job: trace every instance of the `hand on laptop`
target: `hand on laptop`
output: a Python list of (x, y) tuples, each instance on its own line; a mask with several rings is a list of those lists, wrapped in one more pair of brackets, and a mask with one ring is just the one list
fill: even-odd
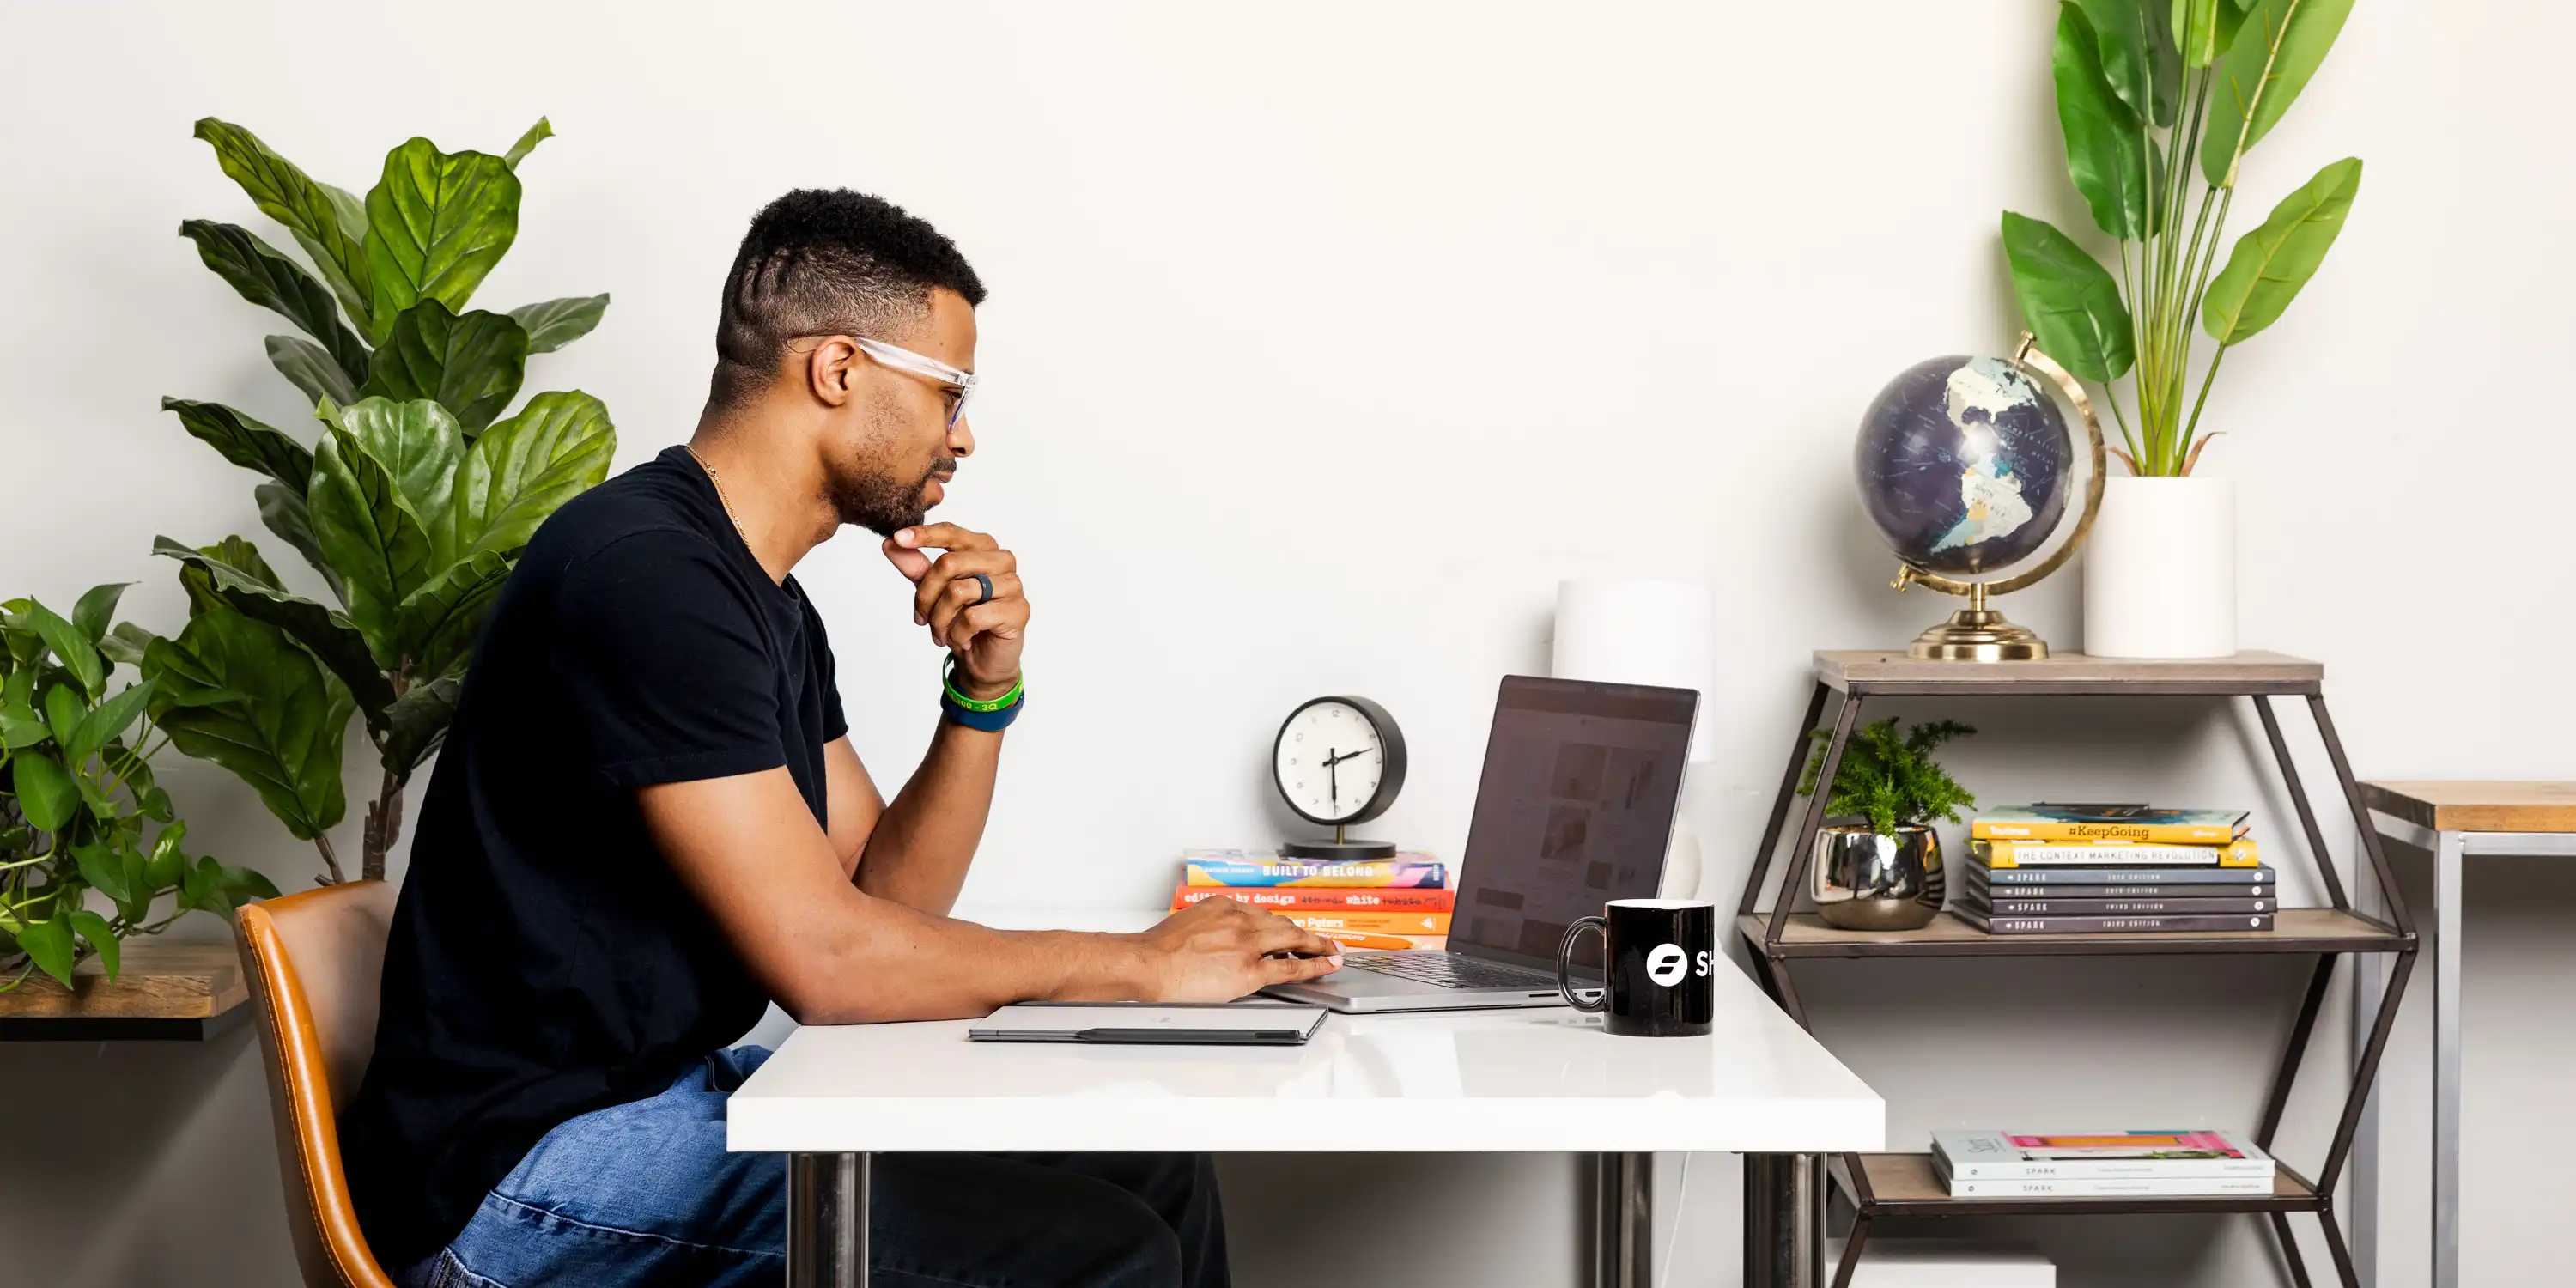
[(1269, 985), (1296, 982), (1328, 974), (1342, 965), (1342, 947), (1281, 917), (1230, 898), (1210, 898), (1174, 914), (1139, 936), (1148, 952), (1146, 1001), (1172, 1002), (1221, 1002), (1243, 997)]

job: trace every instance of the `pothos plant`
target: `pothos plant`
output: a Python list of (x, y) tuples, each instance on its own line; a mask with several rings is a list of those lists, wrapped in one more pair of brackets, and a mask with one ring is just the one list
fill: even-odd
[[(14, 988), (38, 969), (69, 987), (76, 963), (94, 953), (111, 979), (120, 969), (120, 942), (129, 935), (155, 933), (192, 910), (229, 916), (240, 903), (278, 893), (260, 873), (183, 852), (186, 828), (152, 774), (149, 760), (164, 745), (147, 713), (155, 688), (149, 680), (110, 690), (117, 666), (136, 664), (150, 637), (130, 625), (108, 626), (124, 586), (110, 583), (84, 593), (68, 618), (29, 598), (0, 603), (0, 948), (0, 993)], [(89, 891), (103, 895), (109, 912), (92, 908)]]
[(313, 566), (335, 603), (294, 595), (252, 542), (237, 536), (200, 548), (161, 537), (155, 552), (180, 561), (192, 612), (185, 632), (144, 645), (151, 713), (182, 752), (218, 763), (250, 783), (292, 834), (317, 845), (330, 883), (346, 876), (327, 832), (343, 819), (342, 744), (353, 712), (375, 748), (383, 775), (365, 817), (359, 875), (378, 878), (401, 827), (406, 783), (444, 738), (480, 621), (537, 525), (570, 497), (604, 479), (616, 441), (605, 405), (581, 391), (537, 393), (509, 417), (530, 356), (558, 349), (593, 329), (608, 295), (550, 300), (502, 313), (467, 308), (474, 290), (516, 240), (522, 189), (515, 168), (552, 129), (541, 119), (504, 154), (444, 151), (416, 136), (388, 153), (378, 182), (363, 198), (308, 176), (243, 128), (207, 117), (194, 130), (256, 207), (291, 233), (311, 269), (235, 224), (190, 219), (180, 226), (206, 265), (243, 297), (288, 319), (304, 334), (267, 337), (268, 360), (314, 409), (314, 444), (219, 403), (164, 398), (185, 429), (234, 463), (266, 476), (253, 492), (264, 526)]
[[(1900, 738), (1895, 717), (1857, 727), (1850, 735), (1826, 799), (1828, 815), (1864, 817), (1876, 834), (1894, 837), (1901, 826), (1923, 826), (1935, 819), (1957, 823), (1959, 807), (1974, 807), (1976, 799), (1931, 757), (1941, 744), (1976, 732), (1973, 727), (1951, 720), (1915, 724)], [(1812, 735), (1820, 744), (1810, 756), (1799, 789), (1799, 795), (1812, 795), (1817, 788), (1827, 731), (1817, 729)]]
[[(2362, 178), (2358, 157), (2331, 162), (2276, 206), (2261, 226), (2237, 241), (2224, 268), (2212, 276), (2245, 155), (2277, 124), (2321, 65), (2350, 11), (2353, 0), (2066, 0), (2060, 5), (2051, 68), (2069, 175), (2100, 231), (2118, 240), (2118, 277), (2057, 227), (2007, 210), (2002, 217), (2002, 237), (2020, 307), (2040, 347), (2077, 376), (2106, 385), (2133, 372), (2134, 422), (2114, 386), (2105, 391), (2125, 444), (2115, 451), (2136, 476), (2187, 476), (2208, 440), (2197, 428), (2218, 368), (2229, 351), (2275, 322), (2310, 280), (2338, 235)], [(2214, 342), (2193, 392), (2194, 323)]]

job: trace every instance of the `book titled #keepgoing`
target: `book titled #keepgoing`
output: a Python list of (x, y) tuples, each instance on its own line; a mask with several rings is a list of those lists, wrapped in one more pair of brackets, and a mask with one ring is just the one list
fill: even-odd
[[(1991, 868), (1974, 862), (1962, 865), (1963, 876), (1971, 884), (1984, 883), (1996, 888), (2030, 886), (2065, 887), (2167, 887), (2180, 886), (2269, 887), (2275, 883), (2277, 873), (2266, 865), (2247, 868), (2205, 867), (2154, 868), (2150, 867), (2080, 868), (2037, 867)], [(2108, 889), (2102, 893), (2121, 894), (2144, 892), (2131, 889)], [(2243, 893), (2241, 889), (2227, 889), (2226, 894)]]
[(1954, 913), (1969, 924), (1994, 935), (2047, 934), (2119, 934), (2234, 931), (2272, 931), (2275, 926), (2275, 914), (2104, 916), (2019, 916), (1991, 915), (1973, 906), (1964, 904), (1953, 907)]
[(2008, 870), (2040, 866), (2104, 866), (2147, 867), (2156, 866), (2254, 868), (2261, 866), (2256, 842), (2248, 838), (2213, 844), (2191, 844), (2118, 841), (2086, 842), (1993, 840), (1972, 839), (1970, 845), (1974, 864), (1992, 869)]
[(2090, 1134), (2038, 1135), (1989, 1131), (1937, 1131), (1932, 1134), (1933, 1151), (1942, 1171), (1950, 1180), (2015, 1181), (2175, 1178), (2249, 1178), (2267, 1181), (2275, 1174), (2275, 1163), (2264, 1150), (2228, 1131), (2202, 1129), (2171, 1131), (2133, 1131)]
[(2199, 809), (2161, 809), (2130, 805), (2039, 805), (1998, 807), (1980, 814), (1971, 825), (1971, 838), (1980, 840), (2101, 841), (2209, 845), (2225, 844), (2245, 834), (2247, 812)]

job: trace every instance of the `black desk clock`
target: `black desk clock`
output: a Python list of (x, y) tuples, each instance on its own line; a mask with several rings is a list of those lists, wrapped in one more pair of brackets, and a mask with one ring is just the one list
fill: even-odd
[(1333, 838), (1285, 842), (1280, 849), (1284, 857), (1325, 861), (1391, 859), (1398, 851), (1392, 842), (1348, 839), (1347, 827), (1379, 818), (1392, 804), (1403, 783), (1407, 766), (1406, 747), (1399, 728), (1384, 707), (1358, 696), (1328, 696), (1309, 700), (1295, 709), (1281, 726), (1273, 751), (1274, 784), (1292, 811), (1305, 822), (1333, 828)]

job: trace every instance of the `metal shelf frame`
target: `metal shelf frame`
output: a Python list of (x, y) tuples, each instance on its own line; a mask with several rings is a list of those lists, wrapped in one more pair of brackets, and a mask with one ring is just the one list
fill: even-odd
[[(2063, 655), (2040, 663), (1923, 663), (1890, 653), (1821, 652), (1816, 655), (1816, 681), (1737, 910), (1758, 983), (1803, 1027), (1813, 1028), (1791, 978), (1788, 962), (1800, 957), (1961, 956), (2157, 956), (2184, 953), (2313, 953), (2317, 960), (2268, 1090), (2255, 1141), (2271, 1150), (2337, 962), (2347, 955), (2392, 954), (2395, 960), (2356, 1064), (2334, 1136), (2313, 1184), (2282, 1163), (2284, 1182), (2273, 1195), (2146, 1199), (1953, 1199), (1879, 1193), (1871, 1170), (1906, 1169), (1908, 1155), (1843, 1155), (1830, 1170), (1852, 1201), (1856, 1215), (1831, 1288), (1847, 1288), (1876, 1219), (1903, 1216), (2108, 1214), (2134, 1212), (2260, 1213), (2268, 1216), (2294, 1285), (2313, 1288), (2288, 1217), (2302, 1211), (2316, 1216), (2342, 1288), (2361, 1288), (2349, 1241), (2332, 1208), (2419, 946), (2415, 925), (2395, 882), (2322, 694), (2322, 666), (2269, 653), (2205, 662), (2120, 662)], [(1759, 905), (1775, 866), (1798, 784), (1829, 699), (1842, 695), (1823, 751), (1819, 782), (1830, 782), (1868, 700), (1885, 697), (2010, 697), (2247, 698), (2254, 706), (2334, 916), (2307, 919), (2311, 932), (2160, 937), (1999, 936), (1978, 940), (1908, 931), (1876, 936), (1830, 930), (1793, 910), (1808, 877), (1828, 793), (1814, 792), (1790, 841), (1785, 873), (1767, 913)], [(2273, 699), (2302, 697), (2326, 752), (2388, 915), (2384, 921), (2357, 913), (2330, 858), (2314, 805), (2290, 753)]]

